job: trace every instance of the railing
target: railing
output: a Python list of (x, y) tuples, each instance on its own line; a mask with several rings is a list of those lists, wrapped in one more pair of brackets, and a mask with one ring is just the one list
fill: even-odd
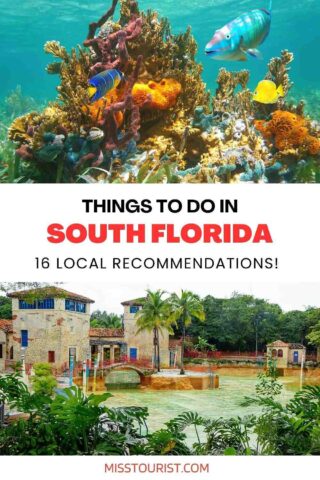
[(317, 354), (315, 353), (313, 354), (307, 354), (306, 357), (306, 361), (310, 361), (317, 362), (318, 360)]
[(256, 352), (230, 352), (214, 351), (202, 352), (194, 349), (192, 350), (185, 350), (185, 358), (214, 359), (218, 359), (241, 360), (247, 360), (245, 359), (253, 360), (257, 357), (261, 358), (265, 356), (265, 352), (258, 352), (256, 356)]
[[(127, 355), (122, 355), (119, 357), (114, 359), (114, 361), (108, 360), (100, 361), (98, 366), (98, 370), (105, 370), (113, 366), (129, 365), (135, 366), (139, 368), (153, 368), (152, 362), (149, 358), (129, 359)], [(78, 376), (82, 375), (83, 369), (83, 362), (76, 362), (74, 366), (73, 373), (74, 376)], [(95, 361), (91, 359), (86, 361), (87, 368), (88, 366), (89, 371), (93, 371), (95, 366)], [(69, 366), (66, 366), (65, 371), (69, 373)]]

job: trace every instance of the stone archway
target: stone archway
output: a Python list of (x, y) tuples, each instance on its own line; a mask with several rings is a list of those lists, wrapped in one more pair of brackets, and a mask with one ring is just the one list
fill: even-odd
[(135, 388), (139, 386), (143, 383), (143, 379), (145, 375), (139, 368), (124, 365), (122, 366), (116, 366), (107, 370), (105, 377), (105, 384), (108, 390), (113, 388), (118, 389), (126, 389)]

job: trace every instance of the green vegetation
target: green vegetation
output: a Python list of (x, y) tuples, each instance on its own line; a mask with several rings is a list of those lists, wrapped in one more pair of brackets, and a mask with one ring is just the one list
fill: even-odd
[(137, 333), (145, 330), (153, 333), (154, 339), (153, 343), (154, 347), (154, 351), (155, 367), (159, 373), (161, 365), (160, 352), (160, 335), (163, 330), (167, 330), (171, 332), (171, 327), (169, 305), (168, 301), (163, 298), (165, 292), (161, 290), (158, 290), (154, 292), (147, 290), (147, 295), (143, 302), (142, 308), (137, 312), (135, 316), (137, 328)]
[(196, 344), (193, 345), (194, 349), (203, 353), (207, 353), (210, 351), (216, 351), (216, 349), (215, 345), (211, 345), (208, 341), (200, 336), (199, 336)]
[(39, 363), (33, 365), (34, 372), (34, 376), (31, 377), (32, 387), (33, 385), (34, 392), (39, 394), (52, 396), (53, 392), (57, 385), (57, 382), (55, 378), (52, 373), (52, 368), (50, 364), (46, 363)]
[(17, 86), (3, 101), (0, 105), (0, 183), (12, 183), (27, 182), (31, 181), (33, 167), (21, 162), (15, 155), (15, 149), (13, 144), (8, 140), (7, 136), (8, 128), (14, 119), (27, 113), (38, 110), (42, 108), (32, 97), (24, 95), (20, 86)]
[[(138, 331), (147, 330), (154, 332), (154, 342), (156, 366), (160, 372), (160, 358), (159, 354), (161, 339), (158, 328), (172, 330), (177, 338), (182, 338), (181, 359), (181, 374), (184, 374), (185, 349), (198, 351), (204, 354), (217, 350), (236, 352), (264, 352), (267, 344), (279, 339), (289, 343), (301, 343), (312, 349), (316, 346), (320, 347), (320, 309), (310, 307), (303, 311), (299, 310), (283, 312), (279, 305), (271, 303), (266, 300), (257, 298), (251, 295), (245, 295), (234, 293), (231, 298), (221, 299), (209, 295), (202, 299), (190, 291), (182, 291), (180, 296), (174, 293), (165, 297), (166, 292), (160, 290), (155, 292), (148, 291), (146, 299), (141, 300), (143, 307), (136, 315)], [(191, 359), (193, 363), (202, 363), (202, 359)], [(223, 360), (212, 359), (212, 363), (224, 363)]]
[(12, 304), (11, 299), (8, 298), (4, 296), (0, 296), (0, 319), (11, 319), (12, 317)]
[(184, 357), (186, 329), (191, 324), (193, 319), (195, 319), (199, 322), (204, 322), (206, 318), (202, 302), (199, 297), (190, 291), (182, 290), (180, 296), (174, 293), (169, 299), (169, 303), (171, 315), (170, 319), (175, 325), (179, 325), (182, 331), (181, 356), (181, 369), (180, 373), (182, 376), (185, 372), (184, 367)]
[(311, 326), (311, 330), (307, 336), (308, 341), (313, 345), (315, 345), (318, 349), (319, 351), (320, 347), (320, 309), (315, 309), (311, 311), (310, 311), (309, 315), (311, 319), (310, 322)]
[[(288, 342), (298, 342), (309, 346), (313, 344), (308, 333), (320, 323), (320, 309), (310, 307), (303, 311), (299, 310), (283, 312), (279, 305), (271, 303), (266, 300), (257, 298), (253, 296), (234, 293), (230, 299), (221, 299), (208, 295), (202, 300), (206, 319), (205, 323), (200, 322), (196, 318), (192, 318), (191, 324), (186, 328), (186, 334), (193, 338), (201, 337), (211, 345), (215, 345), (218, 350), (233, 351), (255, 351), (257, 345), (259, 351), (264, 351), (266, 344), (279, 339)], [(175, 332), (178, 337), (182, 335), (182, 329), (179, 325)]]
[(90, 324), (92, 328), (102, 328), (121, 329), (122, 327), (122, 320), (121, 316), (114, 313), (110, 313), (110, 314), (105, 311), (95, 310), (91, 315), (90, 320)]
[(154, 338), (154, 356), (157, 370), (160, 371), (160, 335), (162, 330), (166, 330), (173, 334), (173, 326), (180, 325), (182, 330), (181, 363), (181, 374), (184, 374), (184, 361), (185, 335), (186, 329), (191, 323), (193, 318), (199, 321), (205, 321), (205, 316), (202, 302), (198, 296), (189, 291), (182, 290), (180, 296), (175, 293), (171, 294), (168, 298), (164, 299), (165, 291), (161, 290), (153, 291), (147, 290), (147, 296), (142, 302), (142, 308), (135, 314), (137, 329), (137, 333), (145, 330), (153, 332)]
[[(307, 386), (300, 391), (284, 406), (277, 399), (281, 389), (271, 365), (269, 371), (259, 377), (255, 395), (243, 401), (244, 415), (230, 418), (208, 419), (193, 411), (184, 412), (166, 423), (161, 429), (151, 433), (148, 428), (148, 408), (131, 407), (109, 408), (103, 404), (112, 394), (84, 396), (80, 389), (73, 387), (57, 391), (53, 397), (43, 393), (30, 393), (17, 374), (0, 377), (0, 401), (5, 402), (10, 409), (20, 411), (24, 416), (0, 429), (0, 455), (184, 455), (320, 455), (320, 386)], [(245, 406), (253, 404), (260, 406), (260, 413), (255, 415), (245, 415)], [(189, 438), (192, 427), (198, 440), (191, 446)]]

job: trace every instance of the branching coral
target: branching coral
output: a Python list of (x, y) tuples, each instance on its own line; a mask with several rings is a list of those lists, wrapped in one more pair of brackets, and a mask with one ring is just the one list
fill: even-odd
[(274, 143), (274, 145), (280, 152), (294, 148), (300, 148), (311, 155), (315, 155), (320, 153), (320, 140), (317, 138), (310, 135), (308, 128), (308, 123), (305, 118), (290, 112), (278, 110), (272, 114), (272, 119), (268, 121), (259, 120), (255, 121), (255, 126), (262, 134), (264, 138)]
[(119, 25), (113, 24), (109, 27), (113, 30), (106, 35), (99, 35), (95, 36), (96, 30), (101, 27), (113, 14), (118, 1), (114, 0), (111, 7), (97, 22), (90, 24), (87, 38), (84, 42), (84, 46), (93, 50), (95, 54), (95, 62), (90, 68), (91, 75), (110, 69), (118, 69), (124, 72), (129, 61), (129, 56), (127, 47), (127, 43), (135, 39), (140, 36), (142, 29), (142, 18), (136, 14), (136, 2), (130, 2), (130, 10), (131, 14), (127, 24), (121, 28)]
[[(231, 72), (221, 67), (217, 80), (218, 86), (214, 99), (213, 97), (213, 110), (223, 112), (233, 112), (238, 110), (239, 108), (243, 111), (250, 112), (251, 108), (251, 96), (250, 91), (246, 88), (249, 81), (249, 70), (243, 70), (239, 72)], [(240, 86), (242, 91), (236, 93), (236, 89)]]
[(47, 66), (48, 73), (60, 75), (61, 82), (57, 89), (59, 93), (58, 99), (63, 106), (63, 111), (66, 113), (70, 130), (79, 131), (80, 126), (91, 122), (83, 107), (88, 99), (87, 89), (88, 85), (88, 78), (90, 66), (90, 55), (78, 46), (78, 50), (72, 49), (70, 54), (56, 41), (50, 41), (45, 44), (44, 48), (45, 52), (50, 54), (60, 59), (60, 62), (56, 62)]
[[(140, 37), (132, 42), (128, 46), (128, 51), (131, 58), (134, 59), (139, 55), (143, 55), (143, 62), (139, 81), (140, 80), (144, 82), (152, 81), (159, 82), (165, 78), (173, 78), (181, 84), (181, 93), (177, 105), (177, 110), (191, 114), (197, 105), (203, 105), (208, 106), (210, 96), (201, 77), (202, 67), (195, 59), (197, 49), (197, 45), (189, 27), (185, 33), (174, 35), (171, 31), (170, 24), (166, 18), (160, 18), (157, 12), (153, 11), (148, 11), (145, 13), (141, 12), (140, 15), (142, 19), (142, 32)], [(122, 12), (126, 12), (131, 1), (127, 0), (121, 0)], [(163, 119), (163, 113), (159, 116)], [(171, 112), (168, 116), (173, 117)]]
[(276, 57), (271, 59), (268, 65), (268, 71), (265, 78), (271, 80), (275, 83), (278, 88), (281, 84), (284, 90), (284, 94), (287, 95), (293, 84), (290, 80), (289, 76), (290, 66), (289, 68), (290, 63), (294, 60), (294, 54), (284, 49), (281, 53), (281, 57)]

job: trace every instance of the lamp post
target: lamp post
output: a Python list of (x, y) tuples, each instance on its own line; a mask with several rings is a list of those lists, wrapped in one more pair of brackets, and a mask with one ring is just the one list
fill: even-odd
[(100, 360), (100, 353), (98, 353), (94, 363), (94, 370), (93, 387), (93, 393), (97, 392), (96, 391), (96, 385), (97, 371), (99, 366)]
[(85, 359), (83, 362), (83, 391), (84, 395), (86, 395), (87, 387), (87, 376), (86, 372), (87, 368), (87, 363)]
[(73, 383), (74, 364), (74, 357), (72, 354), (70, 357), (69, 375), (69, 386), (72, 387)]
[(303, 349), (302, 354), (301, 362), (300, 379), (300, 391), (303, 387), (304, 375), (304, 370), (305, 356), (305, 352)]

